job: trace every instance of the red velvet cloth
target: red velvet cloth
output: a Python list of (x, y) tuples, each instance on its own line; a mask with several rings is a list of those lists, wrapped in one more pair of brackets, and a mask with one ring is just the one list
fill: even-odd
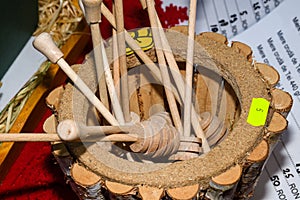
[[(11, 168), (8, 174), (0, 187), (0, 199), (70, 199), (77, 199), (77, 197), (66, 183), (65, 184), (64, 176), (51, 153), (51, 147), (49, 143), (43, 142), (27, 142), (25, 145), (21, 153)], [(45, 119), (51, 114), (50, 110), (47, 110), (43, 118), (34, 132), (43, 132), (42, 126)]]
[[(77, 199), (77, 196), (73, 192), (70, 187), (65, 181), (63, 174), (51, 153), (51, 147), (49, 143), (43, 142), (34, 142), (30, 143), (26, 143), (21, 153), (11, 168), (4, 181), (0, 185), (0, 199), (49, 199), (53, 200), (60, 199)], [(149, 23), (147, 11), (142, 9), (139, 0), (126, 0), (124, 3), (124, 8), (125, 28), (128, 30), (141, 27), (148, 27)], [(166, 28), (175, 25), (188, 19), (187, 14), (187, 8), (178, 7), (172, 4), (168, 5), (164, 11), (162, 8), (162, 0), (156, 0), (156, 9), (164, 27)], [(101, 25), (102, 34), (105, 39), (111, 36), (111, 28), (107, 20), (103, 17)], [(42, 126), (46, 118), (51, 115), (51, 111), (46, 109), (43, 119), (41, 119), (39, 125), (35, 128), (34, 132), (43, 132)], [(103, 2), (111, 8), (111, 1), (106, 0)], [(79, 63), (83, 60), (78, 57)]]

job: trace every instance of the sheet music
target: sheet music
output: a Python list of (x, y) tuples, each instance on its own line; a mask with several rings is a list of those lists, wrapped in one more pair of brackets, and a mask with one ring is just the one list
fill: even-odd
[(231, 39), (243, 42), (251, 46), (255, 56), (255, 60), (267, 63), (275, 67), (280, 74), (281, 79), (278, 85), (279, 88), (289, 92), (293, 97), (294, 102), (293, 107), (288, 117), (289, 124), (288, 129), (271, 155), (256, 190), (254, 199), (265, 199), (269, 200), (282, 199), (300, 199), (300, 109), (300, 30), (300, 11), (299, 13), (300, 4), (300, 0), (285, 0), (280, 6), (259, 22), (246, 31)]
[[(207, 31), (217, 32), (222, 34), (229, 38), (230, 38), (244, 31), (257, 22), (269, 13), (283, 2), (283, 0), (198, 0), (197, 8), (197, 12), (196, 33)], [(189, 7), (189, 1), (175, 0), (164, 0), (163, 3), (163, 7), (167, 7), (171, 4), (184, 7)], [(186, 21), (181, 24), (185, 26), (188, 22)]]

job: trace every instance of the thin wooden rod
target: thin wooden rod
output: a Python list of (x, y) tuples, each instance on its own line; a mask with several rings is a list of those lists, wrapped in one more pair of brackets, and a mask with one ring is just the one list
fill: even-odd
[[(112, 44), (113, 52), (112, 50), (113, 56), (113, 77), (114, 83), (117, 93), (119, 100), (120, 98), (120, 90), (121, 92), (120, 85), (120, 69), (119, 60), (117, 59), (119, 56), (118, 50), (117, 33), (115, 28), (112, 28)], [(113, 3), (113, 13), (115, 17), (115, 7)]]
[(189, 14), (188, 35), (187, 57), (186, 60), (186, 81), (185, 88), (184, 109), (184, 114), (183, 118), (184, 123), (183, 134), (185, 136), (190, 136), (191, 132), (191, 115), (192, 95), (193, 89), (192, 91), (193, 85), (192, 86), (193, 80), (193, 67), (194, 47), (195, 27), (197, 4), (197, 0), (190, 0), (190, 5), (189, 10), (190, 10)]
[[(135, 52), (139, 57), (146, 65), (160, 82), (162, 80), (159, 68), (154, 64), (154, 63), (146, 54), (141, 48), (135, 40), (131, 37), (129, 33), (125, 30), (125, 40), (131, 49), (135, 51)], [(110, 11), (103, 3), (101, 6), (101, 9), (103, 14), (113, 27), (115, 30), (116, 28), (116, 21), (113, 14)]]
[(115, 114), (116, 118), (121, 125), (125, 123), (122, 109), (121, 108), (119, 100), (117, 97), (116, 89), (115, 89), (112, 77), (107, 58), (99, 25), (101, 21), (101, 8), (102, 0), (82, 0), (85, 10), (86, 21), (89, 23), (91, 30), (93, 44), (93, 48), (95, 61), (96, 70), (99, 81), (98, 85), (99, 85), (100, 100), (101, 100), (106, 107), (109, 108), (109, 104), (107, 94), (107, 87), (109, 92), (109, 93), (113, 110)]
[[(1, 133), (0, 136), (0, 141), (3, 142), (62, 142), (65, 141), (61, 139), (58, 134), (54, 133)], [(137, 135), (131, 134), (113, 134), (115, 135), (110, 135), (101, 137), (91, 138), (87, 138), (77, 139), (70, 142), (83, 142), (81, 141), (88, 142), (135, 142), (139, 139), (137, 139)]]
[(63, 54), (60, 49), (56, 46), (51, 37), (49, 33), (44, 33), (39, 34), (41, 35), (36, 37), (33, 43), (33, 46), (47, 57), (48, 57), (51, 62), (56, 63), (60, 66), (60, 67), (73, 82), (78, 88), (85, 96), (96, 108), (102, 115), (111, 125), (115, 125), (118, 126), (119, 124), (118, 122), (115, 118), (103, 104), (95, 95), (79, 76), (77, 75), (69, 65), (63, 58)]
[[(182, 77), (178, 66), (174, 56), (165, 34), (163, 32), (159, 32), (161, 33), (160, 35), (164, 49), (164, 53), (167, 61), (171, 69), (170, 70), (173, 76), (176, 81), (175, 81), (179, 94), (182, 100), (184, 97), (185, 90), (184, 87), (184, 81)], [(210, 147), (208, 143), (207, 139), (202, 128), (200, 124), (201, 119), (196, 112), (194, 107), (192, 104), (191, 115), (192, 120), (191, 120), (195, 133), (197, 137), (201, 138), (202, 142), (202, 145), (204, 153), (210, 151)], [(158, 22), (159, 28), (163, 28), (158, 17), (157, 12), (156, 14), (156, 18)]]
[(113, 106), (113, 110), (115, 114), (118, 121), (121, 125), (125, 124), (125, 120), (124, 115), (118, 96), (117, 91), (114, 85), (114, 83), (111, 72), (107, 57), (105, 49), (103, 42), (103, 40), (101, 40), (101, 44), (100, 44), (102, 51), (102, 55), (104, 59), (103, 58), (104, 71), (106, 79), (106, 83), (108, 87), (110, 96), (111, 102)]
[(125, 119), (126, 122), (129, 122), (131, 117), (130, 116), (129, 103), (129, 99), (128, 78), (128, 74), (126, 60), (126, 48), (124, 31), (125, 31), (124, 25), (123, 0), (115, 0), (116, 23), (117, 36), (118, 46), (118, 54), (120, 70), (121, 80), (121, 94), (122, 106)]
[(152, 32), (156, 48), (155, 49), (157, 54), (158, 60), (159, 65), (162, 76), (162, 79), (167, 99), (171, 113), (172, 118), (175, 126), (179, 133), (182, 133), (182, 125), (180, 117), (175, 99), (173, 94), (171, 90), (171, 84), (170, 77), (165, 59), (163, 51), (162, 52), (163, 47), (160, 39), (160, 35), (158, 31), (159, 31), (157, 21), (155, 15), (155, 9), (152, 0), (147, 0), (148, 13), (152, 29)]
[(60, 59), (57, 63), (65, 72), (68, 76), (87, 98), (98, 110), (108, 122), (112, 125), (119, 125), (119, 123), (116, 119), (106, 108), (103, 104), (88, 87), (83, 81), (83, 80), (79, 78), (79, 76), (73, 71), (68, 70), (71, 69), (70, 67), (64, 59)]
[(52, 142), (61, 141), (60, 137), (55, 133), (51, 134), (41, 133), (1, 133), (0, 136), (0, 141), (3, 142), (28, 142), (26, 141), (35, 142)]
[[(146, 54), (140, 47), (135, 40), (131, 37), (127, 31), (125, 31), (125, 39), (130, 48), (134, 50), (135, 52), (139, 57), (146, 65), (149, 69), (162, 84), (162, 78), (160, 72), (158, 68), (154, 63)], [(171, 73), (175, 73), (174, 74), (176, 78), (176, 82), (175, 82), (178, 89), (178, 91), (173, 86), (172, 90), (176, 98), (180, 105), (184, 104), (183, 103), (182, 98), (183, 100), (184, 92), (184, 81), (182, 77), (183, 76), (178, 76), (180, 73), (179, 68), (174, 67), (173, 69), (172, 67)], [(197, 137), (202, 138), (203, 138), (203, 142), (206, 150), (206, 153), (210, 149), (199, 122), (201, 119), (196, 112), (194, 106), (192, 106), (192, 123), (193, 127), (196, 132)], [(177, 66), (176, 60), (171, 52), (171, 49), (168, 43), (165, 42), (166, 38), (165, 40), (162, 40), (164, 48), (166, 48), (167, 51), (164, 52), (169, 66)], [(103, 4), (102, 3), (101, 9), (103, 14), (113, 27), (115, 28), (116, 26), (115, 20), (112, 14), (107, 7)], [(160, 23), (161, 22), (158, 23), (159, 27), (162, 27)], [(163, 38), (166, 35), (162, 35)]]
[(93, 50), (95, 62), (96, 70), (98, 81), (99, 95), (100, 99), (103, 103), (105, 106), (105, 107), (109, 109), (109, 102), (108, 98), (107, 91), (106, 83), (104, 75), (103, 62), (102, 50), (100, 45), (101, 35), (99, 25), (98, 23), (94, 24), (90, 24), (91, 33), (93, 46)]
[(57, 132), (60, 137), (64, 140), (69, 141), (75, 140), (80, 138), (95, 137), (99, 137), (112, 134), (116, 134), (120, 133), (124, 134), (131, 133), (142, 133), (144, 130), (142, 126), (131, 125), (113, 126), (87, 126), (83, 124), (78, 123), (73, 120), (63, 120), (58, 124), (57, 128)]
[(90, 27), (92, 39), (94, 56), (95, 62), (95, 66), (97, 74), (99, 91), (99, 95), (101, 102), (105, 105), (108, 110), (109, 108), (109, 102), (107, 92), (106, 84), (104, 74), (102, 55), (102, 53), (100, 45), (101, 35), (99, 25), (101, 21), (101, 6), (102, 0), (82, 0), (85, 12), (85, 18)]

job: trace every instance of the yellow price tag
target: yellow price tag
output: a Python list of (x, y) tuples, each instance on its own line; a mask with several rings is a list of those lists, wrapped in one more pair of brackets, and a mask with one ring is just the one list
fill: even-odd
[[(153, 46), (153, 40), (150, 28), (141, 28), (143, 29), (138, 29), (134, 31), (130, 31), (129, 33), (134, 40), (136, 40), (139, 45), (144, 51), (147, 50), (151, 49)], [(130, 55), (134, 53), (134, 52), (131, 48), (127, 46), (126, 49), (126, 55)]]
[(253, 98), (252, 101), (248, 115), (247, 122), (252, 125), (255, 126), (262, 126), (265, 124), (267, 116), (270, 103), (270, 102), (263, 98)]

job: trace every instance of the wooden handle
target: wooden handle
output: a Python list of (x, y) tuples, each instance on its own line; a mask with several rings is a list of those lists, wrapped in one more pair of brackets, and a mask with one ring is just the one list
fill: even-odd
[(62, 57), (63, 57), (63, 53), (60, 51), (58, 47), (56, 47), (49, 33), (41, 33), (40, 35), (36, 37), (33, 43), (34, 47), (41, 52), (46, 56), (53, 62), (57, 63), (60, 67), (66, 74), (74, 83), (85, 96), (97, 109), (103, 116), (111, 125), (119, 125), (118, 121), (115, 118), (103, 104), (95, 95), (83, 81), (74, 71), (69, 65)]
[(35, 133), (1, 133), (0, 136), (0, 141), (3, 142), (24, 142), (28, 141), (33, 142), (50, 142), (61, 141), (60, 137), (56, 134)]
[[(172, 73), (173, 77), (177, 77), (175, 82), (179, 93), (179, 95), (183, 100), (185, 91), (184, 85), (184, 81), (182, 77), (183, 76), (177, 76), (180, 75), (180, 72), (174, 56), (172, 53), (172, 51), (165, 34), (161, 31), (160, 30), (160, 35), (163, 47), (164, 47), (164, 51), (165, 57), (169, 66), (170, 66), (170, 72)], [(193, 105), (192, 104), (191, 115), (191, 120), (196, 136), (202, 139), (202, 143), (203, 147), (205, 153), (209, 151), (210, 149), (209, 145), (202, 129), (200, 125), (199, 119), (200, 120), (202, 119), (198, 117), (198, 116)], [(157, 19), (158, 27), (158, 28), (162, 28), (162, 26), (160, 22), (157, 14), (155, 10), (155, 18)], [(148, 0), (146, 4), (152, 3), (154, 3), (149, 0)], [(180, 101), (178, 98), (178, 102), (180, 103)], [(148, 4), (148, 9), (149, 9), (149, 5)]]
[(57, 63), (57, 61), (61, 59), (64, 55), (61, 51), (56, 45), (52, 39), (49, 33), (44, 32), (37, 36), (33, 42), (33, 46), (39, 51), (45, 55), (52, 63)]
[(109, 64), (108, 62), (106, 53), (104, 45), (102, 40), (100, 45), (101, 47), (102, 54), (103, 60), (103, 64), (106, 81), (107, 86), (110, 97), (110, 98), (114, 113), (116, 117), (116, 118), (120, 124), (121, 125), (123, 125), (125, 123), (124, 114), (122, 110), (120, 102), (118, 96), (117, 91), (114, 85), (114, 81), (111, 73)]
[(137, 123), (133, 125), (113, 126), (88, 126), (78, 123), (73, 120), (67, 120), (61, 121), (57, 127), (57, 132), (59, 136), (62, 140), (69, 141), (80, 140), (90, 140), (100, 138), (99, 141), (113, 141), (134, 142), (130, 147), (132, 151), (137, 152), (144, 153), (151, 156), (156, 157), (164, 155), (172, 154), (176, 152), (179, 146), (180, 141), (178, 133), (174, 127), (170, 126), (170, 122), (168, 122), (168, 116), (165, 112), (151, 116), (150, 120)]
[[(108, 109), (109, 105), (109, 101), (107, 95), (107, 87), (111, 100), (111, 102), (116, 118), (120, 124), (124, 124), (125, 122), (122, 109), (116, 93), (116, 89), (114, 88), (113, 81), (108, 62), (100, 30), (99, 24), (97, 24), (101, 22), (101, 8), (102, 0), (83, 0), (83, 3), (85, 11), (85, 16), (87, 21), (90, 25), (92, 38), (95, 63), (99, 82), (99, 94), (101, 100)], [(105, 79), (101, 76), (105, 75)]]
[(71, 141), (79, 138), (80, 134), (80, 129), (78, 125), (75, 121), (71, 120), (65, 120), (61, 122), (60, 122), (57, 127), (57, 132), (60, 138), (63, 140), (67, 141)]
[(188, 136), (190, 136), (191, 132), (191, 118), (192, 100), (192, 96), (193, 90), (192, 92), (193, 84), (193, 72), (194, 68), (193, 67), (194, 47), (195, 26), (196, 17), (197, 5), (197, 0), (190, 0), (190, 5), (188, 33), (188, 44), (187, 48), (186, 69), (186, 75), (185, 92), (185, 96), (183, 106), (184, 104), (184, 115), (183, 119), (184, 123), (183, 130), (183, 135)]
[(128, 74), (126, 58), (126, 51), (125, 34), (123, 8), (123, 0), (115, 0), (115, 4), (116, 24), (117, 37), (118, 45), (118, 54), (119, 66), (121, 78), (121, 100), (124, 117), (126, 122), (128, 122), (131, 120), (130, 117), (129, 103)]
[[(128, 133), (133, 131), (131, 130), (136, 130), (132, 125), (116, 126), (84, 126), (86, 125), (76, 123), (74, 120), (64, 120), (59, 123), (57, 127), (57, 132), (61, 139), (65, 140), (66, 141), (72, 141), (80, 138), (95, 137), (99, 137), (104, 136), (108, 134), (123, 133)], [(141, 128), (140, 131), (144, 131)], [(134, 131), (137, 132), (139, 131)]]
[(85, 10), (85, 16), (87, 23), (91, 24), (94, 23), (100, 23), (101, 21), (101, 8), (102, 0), (82, 0), (83, 5)]
[[(134, 50), (135, 52), (141, 59), (151, 71), (160, 82), (162, 82), (162, 77), (159, 69), (154, 63), (139, 46), (136, 41), (132, 38), (126, 30), (125, 31), (125, 39), (130, 48)], [(192, 111), (191, 115), (192, 119), (191, 119), (193, 127), (196, 132), (197, 137), (198, 137), (202, 138), (203, 142), (203, 144), (204, 152), (208, 152), (210, 149), (207, 140), (204, 136), (204, 134), (202, 128), (201, 128), (199, 120), (202, 120), (198, 116), (193, 105), (192, 106)], [(162, 40), (164, 43), (163, 45), (165, 49), (166, 47), (165, 55), (168, 63), (172, 68), (171, 73), (175, 72), (175, 75), (176, 75), (180, 74), (179, 69), (178, 67), (175, 59), (171, 52), (171, 48), (165, 41), (167, 40), (165, 35), (163, 33), (162, 36)], [(184, 82), (181, 76), (176, 76), (176, 77), (180, 78), (176, 81), (176, 85), (178, 89), (179, 93), (178, 95), (176, 88), (175, 90), (174, 86), (172, 90), (173, 91), (176, 98), (178, 102), (182, 105), (181, 99), (184, 97)], [(103, 5), (102, 3), (101, 8), (103, 14), (113, 27), (116, 28), (116, 24), (114, 16), (104, 4)], [(160, 23), (158, 23), (159, 27), (162, 27)], [(175, 67), (173, 66), (177, 66), (177, 68)]]
[[(5, 133), (1, 133), (0, 136), (0, 141), (3, 142), (60, 142), (64, 141), (58, 134), (54, 133)], [(72, 140), (72, 142), (124, 142), (135, 142), (138, 140), (137, 135), (133, 134), (115, 134), (113, 135), (109, 135), (107, 136), (99, 135), (103, 137), (91, 138), (82, 138), (82, 140), (78, 138), (76, 140)]]
[(160, 71), (162, 75), (162, 80), (165, 90), (166, 95), (170, 110), (173, 121), (175, 126), (180, 133), (182, 133), (182, 125), (179, 113), (174, 95), (170, 89), (171, 87), (171, 83), (169, 73), (168, 71), (164, 53), (162, 49), (163, 49), (162, 40), (161, 42), (160, 32), (162, 32), (162, 29), (159, 29), (157, 20), (155, 15), (156, 15), (155, 7), (154, 6), (154, 2), (151, 0), (147, 0), (146, 3), (147, 3), (148, 13), (152, 30), (153, 37), (156, 48), (156, 52), (159, 65)]

